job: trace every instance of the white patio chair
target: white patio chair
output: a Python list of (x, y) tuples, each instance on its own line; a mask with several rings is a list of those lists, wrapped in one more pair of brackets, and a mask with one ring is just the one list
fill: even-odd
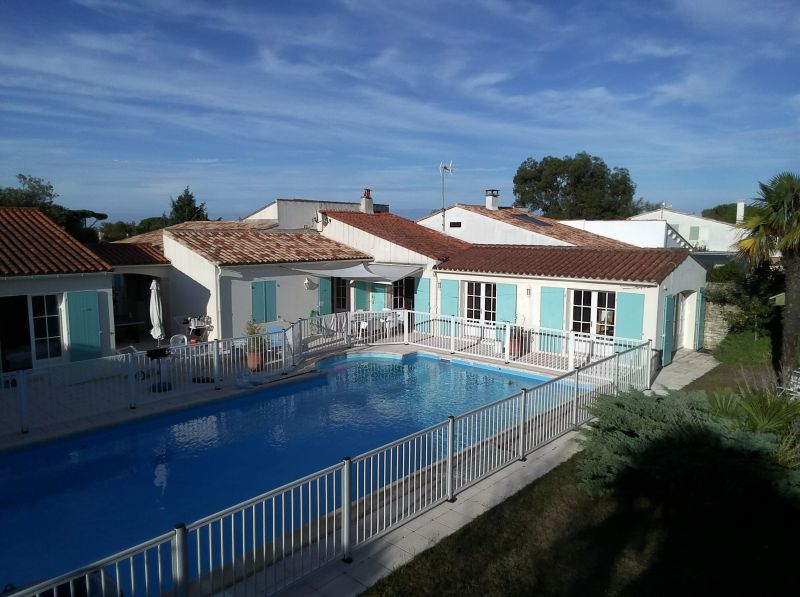
[(779, 390), (787, 395), (790, 399), (796, 399), (800, 398), (800, 367), (791, 373), (789, 381), (786, 386), (779, 386)]

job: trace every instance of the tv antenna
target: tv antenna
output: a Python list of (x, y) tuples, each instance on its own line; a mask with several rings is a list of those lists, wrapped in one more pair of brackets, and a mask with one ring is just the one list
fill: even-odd
[(452, 174), (454, 170), (452, 159), (448, 165), (441, 161), (439, 168), (441, 176), (442, 186), (442, 232), (445, 233), (445, 212), (446, 208), (445, 197), (445, 174)]

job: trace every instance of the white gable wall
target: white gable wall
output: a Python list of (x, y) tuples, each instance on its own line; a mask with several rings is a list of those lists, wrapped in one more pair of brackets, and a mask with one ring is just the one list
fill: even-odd
[(652, 220), (561, 220), (562, 223), (570, 226), (609, 238), (644, 248), (686, 248), (684, 244), (678, 241), (670, 232), (667, 222)]
[[(164, 235), (164, 253), (166, 258), (170, 260), (172, 267), (169, 286), (170, 298), (170, 311), (174, 317), (210, 315), (212, 319), (213, 330), (209, 334), (210, 339), (220, 338), (219, 331), (219, 312), (217, 300), (216, 266), (212, 263), (169, 236)], [(185, 333), (185, 327), (177, 324), (174, 320), (164, 322), (168, 334)]]
[[(445, 233), (456, 238), (475, 244), (501, 244), (524, 245), (566, 246), (571, 244), (538, 233), (521, 228), (482, 214), (455, 206), (448, 208), (445, 212)], [(419, 224), (433, 230), (442, 232), (442, 216), (440, 212), (426, 217), (418, 221)], [(460, 223), (461, 227), (452, 227), (451, 223)]]
[[(685, 239), (693, 246), (702, 250), (713, 252), (734, 252), (738, 250), (737, 244), (742, 236), (742, 230), (738, 229), (733, 225), (690, 214), (686, 214), (667, 209), (662, 209), (633, 216), (629, 219), (638, 221), (647, 220), (663, 220), (667, 222)], [(694, 232), (697, 238), (692, 238)]]

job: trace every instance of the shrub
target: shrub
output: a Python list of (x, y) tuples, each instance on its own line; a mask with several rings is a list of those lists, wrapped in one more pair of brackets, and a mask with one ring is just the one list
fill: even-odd
[[(797, 455), (792, 453), (793, 445), (778, 433), (763, 430), (781, 428), (778, 415), (769, 415), (766, 407), (753, 425), (744, 422), (749, 415), (741, 399), (719, 398), (711, 405), (704, 392), (672, 392), (665, 396), (648, 396), (638, 393), (598, 399), (591, 412), (596, 419), (582, 430), (584, 451), (579, 467), (581, 487), (594, 495), (635, 486), (638, 491), (685, 501), (687, 493), (709, 495), (718, 493), (719, 488), (704, 487), (711, 482), (731, 484), (724, 489), (741, 497), (766, 484), (800, 497), (800, 473), (777, 466), (790, 463)], [(752, 398), (751, 406), (766, 401), (762, 398)], [(745, 479), (753, 481), (749, 487)]]

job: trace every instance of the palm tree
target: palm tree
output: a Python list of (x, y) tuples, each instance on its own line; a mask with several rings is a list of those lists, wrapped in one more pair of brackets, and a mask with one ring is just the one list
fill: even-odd
[(759, 182), (760, 192), (754, 203), (758, 210), (741, 225), (746, 232), (739, 244), (742, 255), (752, 264), (768, 262), (776, 252), (780, 252), (786, 281), (785, 304), (783, 309), (782, 328), (781, 381), (787, 383), (797, 362), (797, 349), (800, 336), (800, 175), (784, 172), (775, 176), (766, 184)]

